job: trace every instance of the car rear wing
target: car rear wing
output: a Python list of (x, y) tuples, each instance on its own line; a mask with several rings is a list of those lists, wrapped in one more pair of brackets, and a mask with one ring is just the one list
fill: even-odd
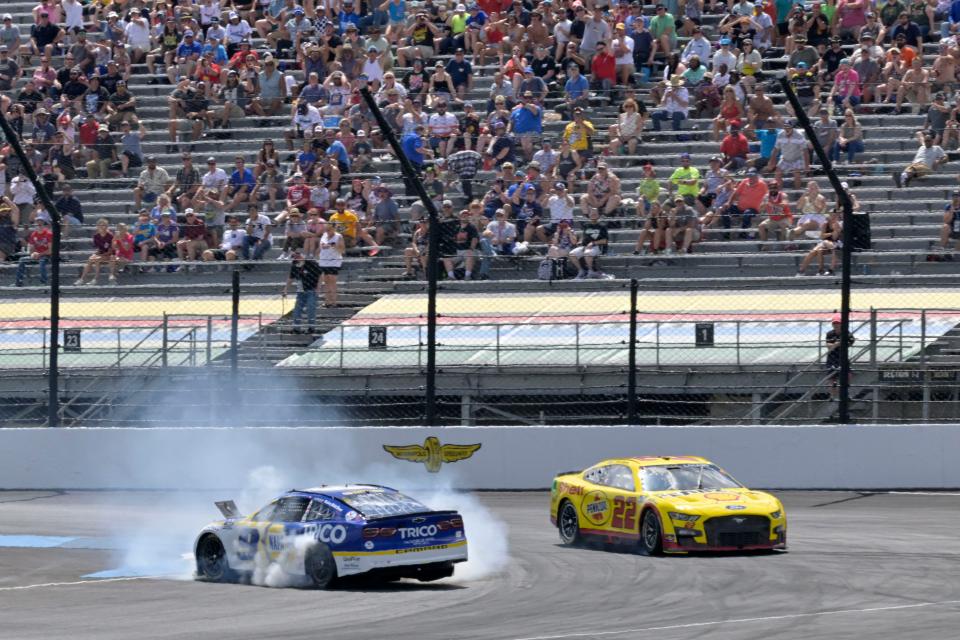
[(459, 512), (453, 510), (431, 511), (413, 512), (396, 515), (368, 516), (364, 515), (364, 518), (369, 522), (381, 521), (388, 519), (399, 519), (432, 516), (460, 516)]
[(556, 473), (555, 476), (556, 477), (567, 475), (579, 474), (583, 471), (579, 469), (578, 470), (564, 471)]
[(233, 500), (228, 500), (224, 501), (216, 501), (215, 504), (221, 513), (226, 518), (236, 518), (242, 515)]

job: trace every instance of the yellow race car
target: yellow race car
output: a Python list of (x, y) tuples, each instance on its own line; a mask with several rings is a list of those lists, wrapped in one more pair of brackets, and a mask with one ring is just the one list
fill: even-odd
[(562, 473), (556, 476), (552, 484), (550, 517), (564, 544), (573, 545), (587, 538), (612, 543), (639, 544), (641, 550), (649, 554), (707, 551), (786, 549), (787, 522), (783, 506), (777, 498), (767, 493), (747, 489), (720, 468), (704, 458), (689, 456), (651, 456), (604, 460), (583, 471)]

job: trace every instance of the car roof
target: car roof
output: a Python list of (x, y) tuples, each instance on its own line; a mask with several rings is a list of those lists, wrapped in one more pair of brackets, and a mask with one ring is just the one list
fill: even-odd
[(385, 486), (369, 484), (347, 484), (343, 485), (323, 485), (316, 487), (299, 490), (297, 489), (290, 490), (286, 495), (298, 494), (302, 495), (325, 496), (339, 499), (349, 495), (352, 492), (375, 491), (396, 492), (396, 490)]
[(697, 456), (637, 456), (635, 457), (615, 458), (603, 461), (594, 466), (599, 466), (605, 464), (613, 464), (617, 463), (630, 465), (638, 467), (665, 465), (702, 464), (713, 464), (705, 458)]

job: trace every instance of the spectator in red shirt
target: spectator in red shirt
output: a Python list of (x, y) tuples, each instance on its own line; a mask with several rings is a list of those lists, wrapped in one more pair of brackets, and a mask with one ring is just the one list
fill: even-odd
[(613, 94), (612, 90), (616, 83), (616, 70), (615, 57), (608, 52), (606, 43), (601, 41), (596, 44), (596, 52), (591, 62), (590, 71), (590, 80), (591, 88), (605, 92), (612, 105), (613, 103)]
[(123, 269), (134, 260), (134, 236), (129, 231), (127, 225), (123, 223), (119, 223), (113, 241), (113, 255), (110, 261), (110, 274), (108, 280), (109, 284), (116, 285), (116, 273)]
[(16, 275), (16, 286), (23, 286), (28, 264), (39, 263), (41, 285), (46, 285), (48, 281), (47, 273), (53, 236), (44, 218), (35, 219), (36, 229), (28, 235), (28, 255), (22, 256), (19, 260)]
[(206, 241), (207, 230), (204, 222), (202, 218), (198, 217), (192, 208), (185, 209), (186, 222), (182, 227), (182, 236), (177, 245), (178, 258), (182, 261), (189, 260), (194, 262), (208, 247)]
[(506, 12), (512, 6), (512, 0), (478, 0), (476, 3), (481, 9), (485, 13), (490, 16), (494, 13), (499, 13)]
[[(784, 194), (779, 191), (779, 186), (775, 179), (768, 183), (769, 192), (762, 210), (768, 216), (758, 225), (759, 237), (760, 241), (766, 242), (768, 234), (772, 233), (774, 240), (780, 240), (782, 235), (783, 239), (787, 239), (793, 221), (791, 209)], [(767, 246), (763, 245), (760, 250), (765, 250)]]
[(749, 149), (749, 141), (741, 131), (741, 123), (737, 120), (730, 121), (729, 132), (723, 139), (720, 146), (720, 151), (723, 156), (723, 166), (728, 170), (738, 170), (744, 166), (746, 162)]
[[(732, 217), (736, 216), (741, 218), (741, 229), (750, 229), (753, 217), (759, 214), (768, 194), (768, 187), (766, 183), (759, 179), (756, 169), (751, 167), (747, 172), (747, 178), (739, 183), (730, 199), (730, 204), (720, 216), (725, 229), (731, 228)], [(731, 234), (727, 233), (727, 239), (731, 238)]]
[[(94, 247), (94, 252), (88, 259), (79, 278), (73, 284), (79, 286), (86, 284), (96, 285), (101, 266), (110, 263), (113, 253), (113, 235), (109, 229), (108, 219), (102, 218), (97, 222), (95, 233), (91, 241)], [(85, 281), (92, 270), (93, 278), (88, 282)]]
[(309, 210), (311, 192), (310, 187), (304, 183), (304, 177), (300, 172), (293, 175), (293, 184), (287, 188), (287, 209), (296, 208), (302, 211)]
[(204, 82), (207, 90), (206, 97), (210, 98), (216, 94), (216, 91), (221, 81), (221, 67), (213, 61), (213, 52), (207, 52), (196, 67), (193, 74), (194, 80)]

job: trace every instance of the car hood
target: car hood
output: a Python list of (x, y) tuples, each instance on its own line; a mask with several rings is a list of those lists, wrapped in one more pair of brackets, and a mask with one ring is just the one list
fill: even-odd
[(752, 510), (766, 513), (780, 508), (780, 503), (775, 497), (764, 492), (741, 489), (727, 489), (715, 490), (706, 489), (702, 490), (678, 491), (666, 491), (649, 494), (659, 501), (670, 504), (681, 510), (689, 510), (693, 511), (706, 508), (716, 508), (734, 511)]

